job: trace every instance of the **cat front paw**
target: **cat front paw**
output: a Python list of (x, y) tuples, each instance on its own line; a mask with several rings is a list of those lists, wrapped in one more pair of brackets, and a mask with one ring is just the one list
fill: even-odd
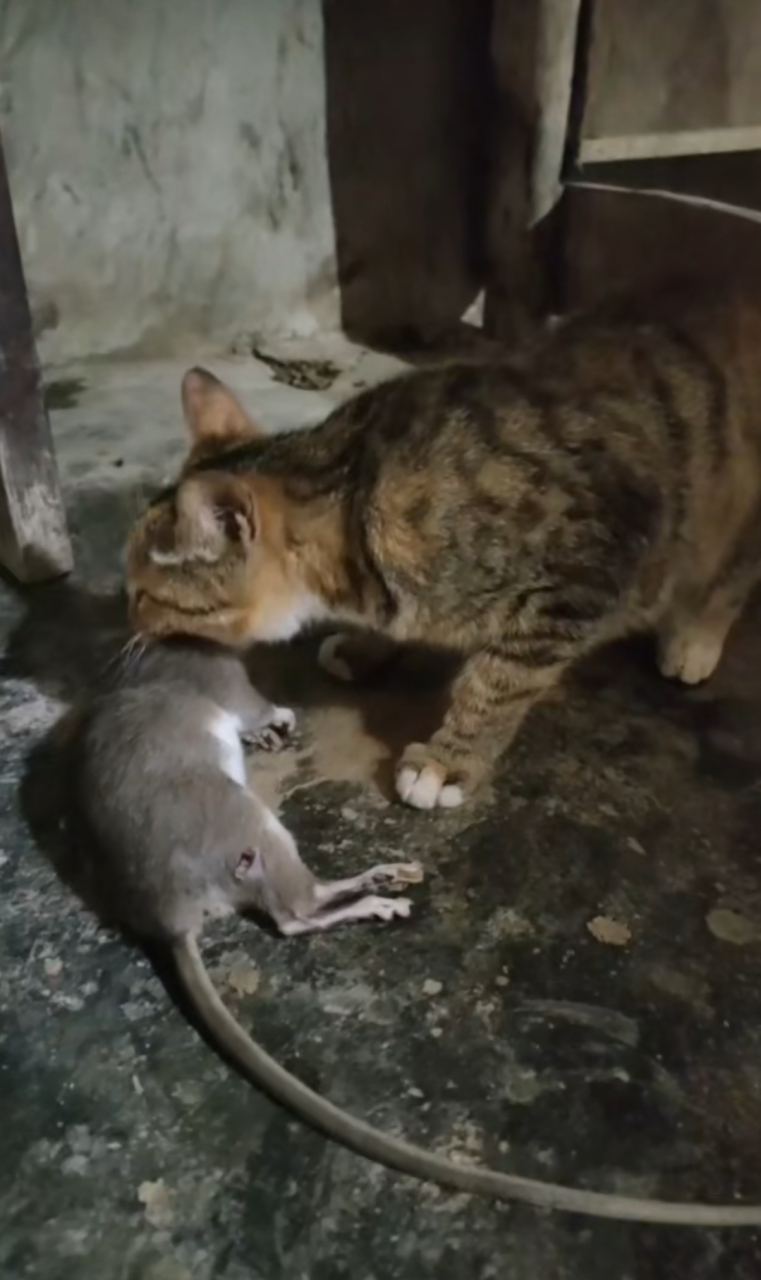
[(467, 799), (462, 771), (449, 767), (434, 755), (426, 744), (410, 744), (402, 755), (396, 770), (396, 790), (401, 800), (412, 807), (424, 810), (459, 807)]

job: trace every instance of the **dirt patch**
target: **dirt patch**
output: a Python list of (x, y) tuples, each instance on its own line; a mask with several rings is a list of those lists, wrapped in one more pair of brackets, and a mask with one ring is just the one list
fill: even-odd
[(300, 390), (321, 391), (332, 387), (341, 370), (332, 361), (298, 359), (284, 360), (268, 354), (257, 347), (252, 347), (252, 354), (270, 368), (273, 380)]

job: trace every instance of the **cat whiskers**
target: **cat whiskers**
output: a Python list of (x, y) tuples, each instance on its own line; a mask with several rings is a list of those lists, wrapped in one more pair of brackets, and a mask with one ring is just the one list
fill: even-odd
[(124, 669), (128, 671), (136, 665), (144, 655), (148, 646), (147, 638), (140, 633), (135, 633), (127, 642), (122, 651)]
[(109, 674), (114, 671), (121, 675), (128, 675), (140, 661), (148, 646), (148, 640), (140, 633), (132, 634), (120, 649), (106, 664), (103, 674)]

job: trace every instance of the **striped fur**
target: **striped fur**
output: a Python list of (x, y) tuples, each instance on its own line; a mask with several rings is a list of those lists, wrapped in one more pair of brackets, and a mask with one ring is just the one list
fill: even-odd
[[(128, 577), (135, 627), (151, 635), (179, 631), (240, 643), (291, 634), (311, 621), (333, 619), (371, 630), (373, 661), (386, 654), (377, 632), (394, 641), (416, 640), (457, 649), (465, 658), (444, 723), (428, 744), (411, 744), (399, 763), (398, 790), (412, 804), (458, 803), (511, 740), (530, 705), (556, 682), (568, 665), (602, 641), (644, 627), (658, 632), (663, 673), (694, 683), (712, 674), (728, 632), (759, 575), (761, 553), (761, 315), (739, 297), (697, 297), (677, 290), (649, 303), (617, 302), (566, 323), (523, 358), (462, 362), (410, 373), (358, 395), (312, 431), (270, 438), (261, 435), (226, 389), (201, 370), (187, 374), (183, 398), (194, 444), (180, 479), (139, 521), (129, 542)], [(368, 663), (361, 633), (332, 648), (346, 665)]]

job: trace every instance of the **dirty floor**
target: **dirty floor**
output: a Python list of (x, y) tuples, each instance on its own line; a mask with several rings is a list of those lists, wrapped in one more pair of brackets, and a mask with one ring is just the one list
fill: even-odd
[[(460, 1159), (602, 1190), (686, 1200), (761, 1199), (761, 680), (757, 659), (761, 622), (758, 610), (734, 634), (720, 674), (704, 692), (687, 694), (660, 681), (645, 641), (602, 653), (530, 719), (490, 790), (468, 809), (433, 816), (405, 810), (389, 795), (390, 758), (397, 744), (434, 723), (442, 704), (441, 676), (417, 657), (390, 686), (349, 693), (316, 673), (313, 642), (251, 655), (254, 678), (300, 711), (300, 740), (280, 757), (252, 762), (254, 781), (283, 814), (316, 869), (337, 876), (376, 861), (420, 857), (428, 872), (410, 921), (288, 941), (237, 921), (209, 929), (205, 955), (227, 1002), (274, 1056), (336, 1102), (389, 1131)], [(134, 511), (174, 467), (183, 443), (177, 401), (180, 366), (86, 366), (50, 380), (50, 404), (78, 558), (71, 581), (22, 593), (1, 582), (0, 797), (0, 1274), (8, 1280), (669, 1280), (755, 1280), (761, 1273), (761, 1238), (751, 1232), (692, 1232), (593, 1222), (450, 1195), (365, 1163), (298, 1124), (232, 1074), (187, 1025), (142, 954), (100, 927), (56, 878), (44, 854), (45, 775), (30, 767), (30, 755), (64, 706), (84, 691), (121, 642), (120, 549)], [(344, 372), (285, 386), (282, 368), (242, 358), (229, 364), (231, 381), (271, 428), (317, 419), (333, 398), (389, 369), (341, 352)]]

